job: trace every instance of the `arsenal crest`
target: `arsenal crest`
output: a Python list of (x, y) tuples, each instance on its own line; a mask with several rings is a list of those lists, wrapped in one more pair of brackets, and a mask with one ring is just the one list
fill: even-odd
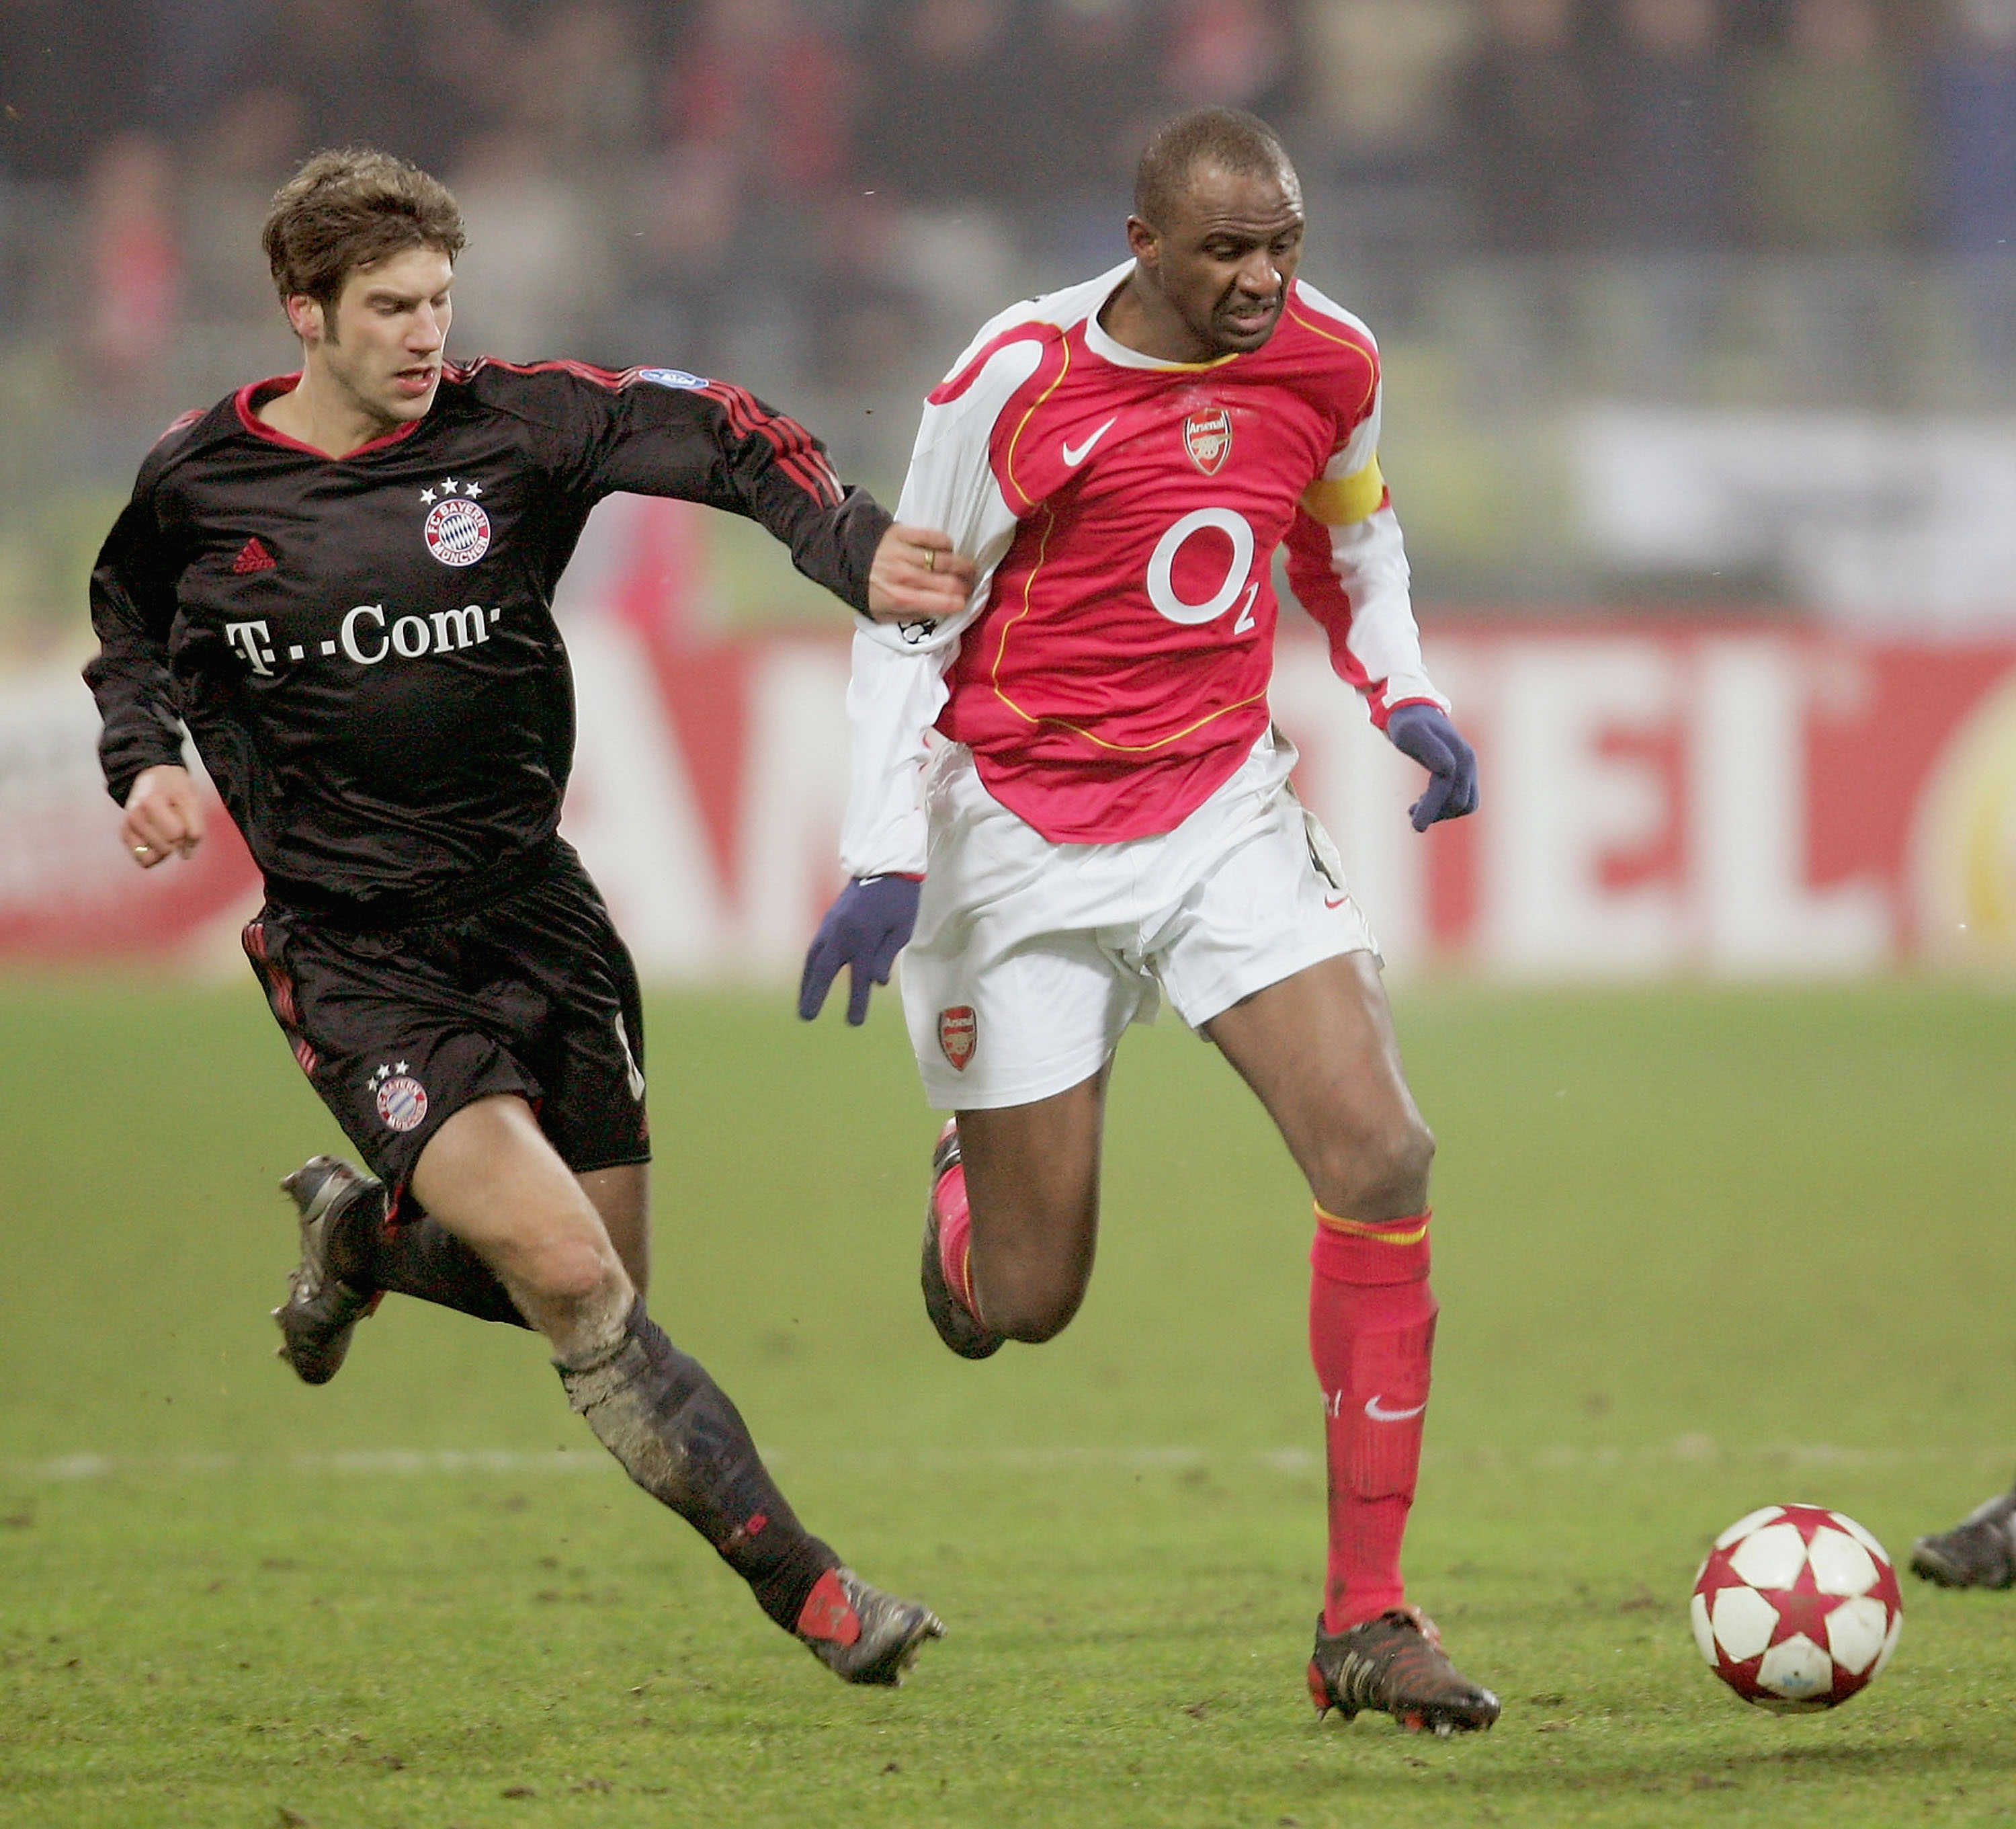
[(1208, 477), (1216, 474), (1228, 457), (1232, 440), (1232, 425), (1228, 411), (1222, 406), (1213, 406), (1193, 411), (1183, 421), (1183, 439), (1190, 457), (1200, 471)]
[(963, 1072), (973, 1057), (977, 1043), (977, 1021), (974, 1010), (968, 1005), (947, 1008), (940, 1012), (938, 1028), (939, 1044), (945, 1057), (956, 1070)]

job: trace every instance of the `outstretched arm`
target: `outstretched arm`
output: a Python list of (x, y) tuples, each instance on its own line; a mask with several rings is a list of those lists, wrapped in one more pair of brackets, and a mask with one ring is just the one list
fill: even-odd
[(613, 373), (575, 364), (544, 365), (518, 385), (513, 405), (534, 420), (546, 460), (565, 488), (591, 501), (615, 490), (679, 497), (740, 514), (758, 522), (789, 548), (795, 567), (866, 616), (896, 620), (933, 619), (957, 612), (972, 579), (971, 568), (954, 554), (954, 542), (916, 516), (899, 528), (873, 496), (840, 482), (822, 442), (797, 421), (731, 384), (650, 367)]

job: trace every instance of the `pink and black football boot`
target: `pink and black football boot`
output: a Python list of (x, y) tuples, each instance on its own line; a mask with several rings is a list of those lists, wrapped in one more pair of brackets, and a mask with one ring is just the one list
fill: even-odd
[(948, 1226), (963, 1231), (970, 1225), (956, 1119), (947, 1121), (934, 1149), (922, 1244), (920, 1280), (927, 1314), (941, 1339), (953, 1352), (973, 1361), (988, 1358), (1000, 1348), (1006, 1337), (988, 1330), (976, 1315), (972, 1301), (969, 1249), (959, 1248), (956, 1257), (963, 1273), (957, 1289), (947, 1279), (942, 1244), (943, 1232)]

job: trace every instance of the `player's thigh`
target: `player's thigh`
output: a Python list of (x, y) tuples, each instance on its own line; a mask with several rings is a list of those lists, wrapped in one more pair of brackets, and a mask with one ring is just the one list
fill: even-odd
[[(595, 886), (569, 852), (548, 877), (498, 912), (486, 936), (500, 1018), (513, 1021), (511, 1045), (538, 1080), (539, 1123), (562, 1160), (580, 1176), (648, 1163), (650, 1151), (646, 1095), (643, 1013), (634, 966)], [(645, 1222), (642, 1206), (617, 1211), (619, 1226), (634, 1230)]]
[[(1282, 779), (1269, 785), (1269, 774), (1283, 768), (1292, 753), (1272, 745), (1180, 828), (1157, 862), (1157, 899), (1168, 911), (1151, 934), (1147, 956), (1174, 1005), (1192, 1028), (1203, 1030), (1222, 1012), (1321, 963), (1359, 951), (1377, 958), (1377, 942), (1346, 886), (1334, 846)], [(1250, 791), (1235, 792), (1250, 777)]]
[(1024, 1239), (1034, 1248), (1048, 1239), (1060, 1250), (1096, 1225), (1103, 1117), (1111, 1062), (1078, 1084), (1046, 1098), (1019, 1106), (959, 1112), (959, 1135), (976, 1241)]
[(1406, 1082), (1376, 958), (1362, 950), (1326, 959), (1252, 994), (1205, 1023), (1204, 1031), (1253, 1089), (1273, 1120), (1319, 1200), (1338, 1216), (1371, 1220), (1400, 1217), (1424, 1203), (1433, 1141)]
[(270, 907), (244, 930), (244, 947), (298, 1064), (348, 1138), (398, 1202), (405, 1198), (416, 1162), (441, 1127), (459, 1110), (477, 1100), (506, 1095), (535, 1101), (542, 1089), (495, 1024), (486, 1022), (463, 969), (455, 936), (443, 929), (402, 933), (357, 933), (337, 930)]
[(640, 1295), (648, 1293), (650, 1253), (648, 1165), (627, 1164), (578, 1174), (577, 1181), (595, 1209), (634, 1287)]
[(502, 1095), (478, 1100), (457, 1110), (436, 1130), (419, 1155), (411, 1179), (414, 1194), (430, 1214), (491, 1264), (516, 1297), (523, 1290), (546, 1302), (581, 1300), (625, 1278), (621, 1264), (598, 1210), (576, 1176), (561, 1160), (524, 1098)]
[(951, 859), (941, 882), (926, 876), (917, 933), (903, 952), (903, 1010), (926, 1096), (938, 1111), (985, 1111), (1040, 1103), (1093, 1079), (1132, 1023), (1153, 1016), (1160, 995), (1153, 978), (1104, 947), (1082, 907), (1061, 907), (1045, 893), (1042, 872), (1032, 871), (1005, 891), (994, 891), (978, 873), (963, 876), (961, 859)]

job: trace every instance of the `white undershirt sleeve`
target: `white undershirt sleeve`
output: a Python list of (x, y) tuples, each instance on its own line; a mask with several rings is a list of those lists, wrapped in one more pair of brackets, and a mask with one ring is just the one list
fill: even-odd
[(927, 839), (921, 788), (929, 731), (949, 694), (943, 676), (957, 648), (949, 645), (927, 653), (907, 653), (885, 646), (863, 629), (854, 637), (852, 672), (846, 699), (851, 733), (850, 792), (841, 836), (841, 864), (849, 878), (896, 873), (921, 875), (925, 869)]
[(1424, 700), (1449, 709), (1426, 673), (1411, 604), (1410, 570), (1398, 519), (1390, 503), (1377, 455), (1381, 404), (1376, 393), (1371, 409), (1305, 493), (1290, 542), (1290, 577), (1306, 609), (1329, 634), (1335, 669), (1360, 687), (1381, 727), (1391, 706)]
[(897, 513), (900, 522), (942, 530), (981, 568), (974, 590), (961, 614), (934, 624), (862, 624), (856, 630), (848, 699), (851, 748), (849, 801), (841, 834), (841, 862), (850, 877), (891, 873), (923, 874), (927, 835), (920, 792), (930, 731), (949, 695), (944, 676), (957, 656), (961, 633), (987, 605), (994, 570), (1010, 548), (1017, 524), (992, 473), (988, 445), (994, 424), (1008, 399), (1034, 371), (1041, 356), (1041, 345), (1033, 337), (1005, 344), (955, 399), (926, 406)]

